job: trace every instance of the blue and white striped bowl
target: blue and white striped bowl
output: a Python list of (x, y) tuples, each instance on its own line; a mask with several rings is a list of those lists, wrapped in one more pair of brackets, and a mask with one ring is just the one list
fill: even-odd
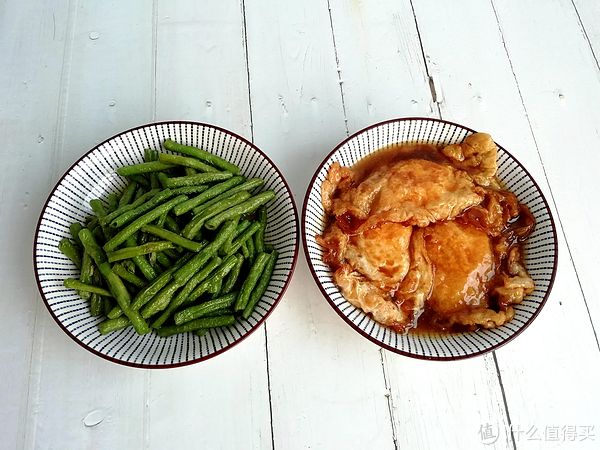
[[(280, 301), (290, 281), (296, 263), (299, 245), (298, 218), (292, 194), (283, 176), (271, 160), (253, 144), (229, 131), (202, 123), (186, 122), (162, 122), (143, 126), (129, 130), (107, 140), (86, 153), (65, 173), (51, 193), (42, 211), (35, 234), (34, 253), (34, 269), (41, 295), (50, 313), (62, 329), (74, 340), (88, 350), (106, 359), (126, 365), (144, 368), (169, 368), (198, 362), (212, 357), (234, 346), (259, 327)], [(207, 150), (239, 166), (242, 174), (248, 177), (259, 177), (265, 180), (264, 190), (271, 189), (276, 192), (276, 199), (268, 204), (268, 223), (264, 240), (274, 245), (280, 254), (270, 284), (249, 320), (239, 320), (232, 326), (212, 329), (201, 338), (190, 332), (163, 339), (152, 333), (140, 337), (131, 327), (102, 336), (98, 331), (98, 324), (104, 319), (91, 317), (88, 302), (80, 298), (75, 291), (63, 287), (63, 279), (79, 276), (79, 270), (56, 248), (61, 238), (69, 237), (69, 225), (76, 221), (83, 222), (86, 216), (93, 214), (88, 201), (99, 197), (107, 202), (108, 193), (122, 191), (126, 185), (124, 179), (115, 172), (118, 167), (143, 162), (145, 148), (161, 149), (161, 143), (168, 138)]]
[(343, 142), (328, 155), (318, 168), (309, 185), (303, 206), (302, 227), (305, 254), (315, 281), (331, 306), (351, 327), (371, 341), (391, 351), (415, 358), (435, 360), (452, 360), (476, 356), (495, 349), (513, 339), (529, 325), (539, 313), (550, 293), (557, 267), (557, 242), (555, 226), (549, 207), (539, 187), (524, 167), (502, 147), (498, 147), (499, 177), (506, 187), (517, 195), (518, 199), (529, 207), (536, 220), (536, 228), (525, 244), (526, 267), (536, 286), (535, 291), (514, 307), (516, 316), (507, 324), (498, 328), (458, 334), (438, 335), (414, 334), (400, 335), (380, 325), (369, 316), (345, 300), (333, 282), (330, 269), (322, 260), (323, 252), (314, 237), (324, 232), (325, 218), (320, 195), (321, 184), (325, 179), (330, 165), (336, 161), (345, 166), (350, 166), (372, 152), (395, 143), (408, 142), (439, 144), (461, 143), (474, 130), (442, 120), (423, 118), (408, 118), (388, 121), (371, 126), (353, 135)]

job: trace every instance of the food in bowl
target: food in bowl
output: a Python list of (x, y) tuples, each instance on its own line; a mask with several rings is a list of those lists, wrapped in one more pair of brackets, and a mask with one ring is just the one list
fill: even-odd
[(69, 278), (63, 282), (66, 287), (76, 289), (85, 300), (89, 300), (92, 316), (108, 316), (98, 327), (103, 335), (132, 325), (139, 334), (147, 334), (153, 327), (161, 337), (192, 331), (199, 335), (205, 334), (209, 328), (233, 325), (238, 317), (248, 320), (268, 287), (277, 259), (278, 251), (263, 240), (268, 218), (266, 204), (275, 198), (274, 190), (251, 193), (265, 184), (261, 178), (245, 179), (238, 167), (219, 157), (194, 147), (182, 145), (168, 139), (162, 144), (166, 149), (188, 155), (184, 157), (149, 149), (145, 151), (146, 162), (120, 167), (117, 172), (130, 181), (123, 192), (109, 194), (107, 205), (99, 199), (93, 199), (88, 203), (96, 215), (88, 217), (85, 225), (75, 221), (70, 227), (73, 242), (64, 237), (57, 246), (80, 270), (79, 279)]
[(534, 230), (535, 218), (513, 193), (503, 188), (497, 176), (497, 146), (487, 133), (474, 133), (459, 144), (441, 145), (410, 143), (389, 146), (367, 156), (350, 167), (343, 167), (337, 162), (332, 163), (321, 186), (321, 202), (328, 220), (327, 228), (315, 238), (324, 251), (323, 260), (332, 269), (334, 282), (346, 300), (372, 316), (374, 320), (398, 333), (417, 332), (461, 332), (484, 328), (495, 328), (507, 323), (514, 317), (513, 305), (520, 303), (536, 286), (525, 268), (523, 243)]

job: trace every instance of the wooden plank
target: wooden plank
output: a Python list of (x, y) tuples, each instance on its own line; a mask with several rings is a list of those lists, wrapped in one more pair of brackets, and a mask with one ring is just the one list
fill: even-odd
[[(221, 355), (192, 367), (151, 373), (147, 413), (147, 439), (149, 448), (169, 448), (175, 446), (210, 448), (270, 448), (272, 439), (264, 329), (260, 328), (244, 341)], [(228, 129), (250, 139), (251, 135), (247, 69), (243, 33), (243, 16), (239, 1), (231, 0), (215, 3), (174, 5), (170, 2), (158, 2), (156, 13), (157, 21), (157, 43), (156, 116), (158, 120), (193, 120), (211, 123)]]
[[(417, 25), (420, 21), (419, 13), (415, 19), (411, 2), (379, 2), (375, 4), (334, 1), (332, 5), (333, 26), (336, 38), (340, 69), (344, 82), (343, 86), (346, 110), (358, 129), (374, 122), (405, 116), (435, 116), (439, 114), (438, 104), (442, 105), (442, 118), (452, 120), (443, 107), (443, 83), (435, 81), (438, 77), (435, 64), (423, 57)], [(495, 365), (489, 356), (450, 365), (416, 361), (386, 353), (385, 369), (389, 373), (393, 422), (399, 448), (417, 443), (422, 448), (469, 448), (479, 441), (478, 429), (491, 417), (503, 424), (509, 424)], [(493, 448), (512, 448), (510, 437), (506, 435), (495, 443)], [(441, 92), (436, 92), (436, 103), (429, 85), (430, 74), (434, 80), (435, 87), (442, 85)], [(456, 42), (457, 47), (466, 45), (467, 39)], [(436, 32), (431, 29), (427, 29), (426, 36)], [(455, 433), (456, 429), (464, 429), (465, 433)], [(465, 407), (455, 407), (459, 403)]]
[(50, 188), (49, 172), (61, 79), (61, 67), (53, 62), (62, 60), (65, 47), (69, 1), (56, 1), (5, 3), (0, 8), (0, 132), (5, 169), (0, 179), (0, 245), (2, 250), (0, 290), (3, 319), (0, 323), (0, 395), (2, 399), (2, 445), (6, 448), (23, 448), (27, 424), (27, 402), (31, 393), (30, 384), (36, 373), (29, 370), (33, 353), (33, 335), (36, 328), (36, 317), (47, 313), (43, 307), (33, 275), (31, 251), (32, 240), (40, 211)]
[[(147, 8), (145, 2), (131, 2), (122, 9), (110, 4), (77, 2), (73, 1), (68, 18), (64, 16), (57, 26), (66, 29), (65, 38), (66, 51), (62, 60), (62, 75), (56, 120), (52, 132), (54, 143), (50, 170), (53, 183), (78, 158), (94, 145), (125, 129), (150, 120), (152, 113), (151, 83), (153, 71), (151, 54), (152, 30), (152, 11)], [(46, 311), (38, 311), (32, 361), (29, 400), (26, 416), (25, 447), (42, 448), (53, 445), (56, 435), (66, 442), (77, 442), (78, 448), (137, 448), (144, 437), (145, 376), (143, 371), (136, 371), (104, 361), (79, 347), (61, 332)], [(128, 42), (136, 42), (131, 47), (124, 46)]]
[[(270, 377), (272, 395), (274, 448), (393, 448), (392, 436), (381, 364), (377, 348), (349, 328), (326, 303), (313, 281), (302, 256), (285, 297), (267, 322)], [(293, 191), (297, 206), (303, 201), (305, 189), (318, 164), (330, 150), (346, 136), (344, 117), (327, 5), (323, 2), (313, 1), (301, 2), (245, 1), (253, 120), (255, 142), (281, 169)]]
[[(489, 132), (528, 168), (548, 198), (557, 221), (559, 236), (559, 273), (547, 305), (528, 331), (497, 353), (511, 424), (516, 432), (512, 436), (518, 448), (539, 448), (540, 444), (525, 434), (534, 425), (544, 438), (545, 427), (598, 424), (598, 407), (589, 404), (587, 394), (582, 396), (579, 382), (569, 384), (567, 380), (580, 380), (585, 385), (593, 381), (579, 369), (579, 361), (585, 360), (594, 371), (600, 364), (594, 332), (561, 229), (562, 225), (570, 242), (578, 242), (582, 229), (569, 233), (582, 216), (574, 214), (573, 208), (585, 215), (579, 202), (572, 202), (574, 194), (593, 205), (590, 190), (580, 192), (568, 179), (570, 172), (593, 170), (595, 161), (579, 150), (594, 131), (590, 122), (598, 115), (584, 104), (583, 92), (573, 99), (575, 110), (561, 104), (562, 89), (577, 91), (576, 85), (586, 86), (586, 103), (594, 104), (598, 81), (591, 78), (589, 51), (582, 46), (583, 40), (568, 6), (556, 2), (521, 2), (518, 6), (496, 1), (492, 4), (448, 5), (440, 3), (416, 2), (415, 9), (424, 40), (425, 52), (430, 59), (436, 86), (441, 93), (440, 108), (445, 117), (461, 122), (476, 129)], [(446, 36), (451, 36), (465, 52), (448, 53)], [(587, 237), (583, 248), (593, 250), (595, 243)], [(557, 150), (571, 148), (569, 159)], [(581, 70), (588, 75), (585, 79), (567, 78), (567, 74), (582, 78)], [(593, 118), (581, 117), (582, 110), (588, 110)], [(465, 17), (478, 17), (465, 27)], [(589, 396), (597, 395), (597, 387), (590, 387)], [(585, 175), (590, 184), (596, 183), (594, 176)], [(585, 265), (594, 265), (588, 253)], [(561, 49), (558, 56), (547, 48)], [(557, 203), (561, 215), (553, 207), (553, 198)], [(443, 33), (434, 33), (443, 22)], [(575, 134), (564, 134), (565, 129), (574, 130)], [(562, 70), (554, 70), (559, 60)], [(552, 31), (561, 29), (560, 37)], [(554, 80), (556, 73), (562, 80)]]

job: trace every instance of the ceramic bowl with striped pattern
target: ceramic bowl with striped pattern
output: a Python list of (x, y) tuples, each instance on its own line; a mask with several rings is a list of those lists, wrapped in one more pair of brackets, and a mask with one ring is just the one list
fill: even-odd
[(554, 222), (550, 210), (542, 192), (532, 177), (520, 163), (502, 147), (498, 147), (498, 177), (508, 189), (515, 193), (520, 202), (528, 205), (536, 220), (536, 228), (525, 244), (526, 267), (535, 284), (535, 291), (514, 307), (516, 316), (508, 323), (495, 329), (482, 329), (472, 332), (441, 335), (414, 334), (400, 335), (377, 323), (368, 315), (345, 300), (333, 282), (330, 269), (322, 260), (323, 252), (314, 237), (322, 233), (326, 224), (320, 194), (321, 185), (331, 164), (337, 161), (343, 166), (351, 166), (367, 155), (392, 144), (404, 142), (438, 144), (459, 143), (475, 131), (463, 126), (441, 120), (422, 118), (408, 118), (388, 121), (368, 127), (345, 140), (328, 155), (318, 168), (309, 185), (304, 202), (302, 216), (302, 230), (305, 254), (315, 281), (331, 306), (351, 327), (368, 339), (384, 348), (397, 353), (421, 359), (438, 360), (453, 360), (476, 356), (495, 349), (512, 340), (531, 323), (541, 310), (550, 293), (557, 267), (557, 240)]
[[(101, 357), (121, 364), (143, 368), (168, 368), (199, 362), (215, 356), (234, 346), (259, 327), (280, 301), (290, 281), (296, 263), (299, 246), (299, 227), (297, 214), (291, 191), (283, 176), (272, 161), (252, 143), (233, 133), (214, 126), (192, 122), (164, 122), (142, 126), (126, 131), (103, 142), (82, 156), (61, 178), (51, 193), (42, 211), (35, 234), (34, 253), (34, 269), (41, 295), (51, 315), (62, 329), (74, 340), (88, 350)], [(69, 237), (69, 225), (76, 221), (83, 222), (86, 216), (93, 214), (88, 200), (99, 198), (106, 201), (109, 193), (122, 191), (126, 185), (124, 179), (116, 173), (116, 168), (144, 161), (144, 148), (161, 149), (161, 145), (167, 138), (207, 150), (239, 166), (244, 177), (261, 177), (265, 182), (262, 190), (273, 189), (276, 193), (276, 199), (268, 203), (268, 222), (264, 241), (273, 245), (280, 254), (269, 286), (249, 320), (238, 319), (233, 326), (212, 329), (202, 337), (189, 332), (162, 339), (154, 332), (140, 337), (131, 327), (102, 336), (98, 331), (98, 324), (104, 319), (91, 317), (88, 302), (79, 297), (76, 292), (63, 286), (63, 279), (79, 276), (79, 270), (56, 248), (61, 238)]]

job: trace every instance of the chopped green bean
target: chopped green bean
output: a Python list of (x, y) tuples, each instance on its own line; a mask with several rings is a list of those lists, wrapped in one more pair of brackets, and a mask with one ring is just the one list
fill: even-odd
[(198, 170), (202, 172), (219, 172), (219, 170), (212, 166), (206, 164), (202, 162), (195, 158), (184, 157), (179, 155), (173, 155), (165, 153), (159, 153), (159, 161), (160, 161), (166, 164), (179, 165)]
[(133, 258), (133, 257), (155, 252), (160, 252), (166, 249), (174, 248), (175, 247), (173, 243), (169, 241), (159, 241), (157, 242), (151, 242), (135, 247), (128, 247), (107, 253), (108, 260), (110, 263), (121, 260)]
[(158, 179), (160, 183), (164, 189), (167, 189), (167, 185), (166, 183), (169, 178), (169, 177), (166, 173), (162, 172), (159, 172), (158, 175)]
[(246, 180), (243, 176), (237, 176), (231, 178), (228, 180), (217, 184), (211, 187), (196, 197), (192, 198), (173, 209), (173, 212), (178, 216), (187, 212), (210, 200), (215, 198), (241, 184)]
[[(245, 244), (248, 252), (248, 254), (247, 258), (249, 262), (250, 267), (254, 262), (256, 255), (255, 247), (253, 238), (251, 237), (245, 241), (244, 246)], [(260, 230), (260, 229), (254, 234), (255, 237)]]
[(258, 220), (261, 226), (261, 228), (257, 231), (253, 237), (256, 251), (258, 253), (264, 252), (264, 237), (267, 221), (267, 209), (265, 205), (264, 205), (259, 208), (258, 215)]
[(136, 174), (138, 175), (131, 175), (126, 177), (132, 182), (134, 182), (134, 181), (140, 185), (145, 187), (145, 188), (149, 189), (151, 188), (151, 184), (149, 180), (147, 179), (145, 175), (141, 174)]
[(221, 223), (238, 215), (251, 213), (252, 212), (262, 205), (271, 200), (275, 197), (275, 192), (271, 190), (259, 193), (244, 202), (233, 207), (221, 213), (207, 221), (204, 226), (210, 230), (215, 230)]
[(168, 257), (163, 253), (165, 252), (156, 252), (155, 255), (156, 255), (156, 259), (159, 265), (167, 270), (172, 264)]
[(263, 180), (259, 178), (252, 178), (225, 191), (210, 200), (198, 205), (192, 209), (194, 215), (200, 214), (203, 210), (222, 200), (231, 196), (239, 192), (246, 191), (251, 191), (264, 184)]
[(138, 311), (135, 311), (130, 308), (131, 297), (120, 277), (110, 270), (110, 273), (105, 277), (111, 291), (125, 315), (128, 317), (138, 334), (145, 334), (150, 331), (147, 323)]
[[(88, 252), (83, 251), (82, 263), (79, 280), (83, 283), (89, 284), (93, 284), (92, 281), (93, 273), (94, 271), (92, 259)], [(78, 293), (81, 297), (87, 300), (91, 298), (91, 292), (81, 291)]]
[(82, 291), (85, 291), (98, 294), (104, 296), (108, 296), (112, 297), (111, 292), (103, 288), (89, 284), (83, 283), (76, 279), (66, 278), (63, 283), (66, 288)]
[[(132, 259), (135, 264), (140, 270), (145, 278), (149, 281), (153, 280), (157, 277), (157, 273), (144, 256), (140, 255), (132, 258)], [(135, 236), (130, 236), (126, 241), (126, 247), (137, 247), (137, 242)]]
[(263, 252), (257, 256), (255, 261), (250, 270), (248, 275), (241, 288), (235, 306), (235, 311), (243, 311), (246, 307), (248, 303), (250, 295), (262, 273), (266, 264), (270, 258), (269, 254)]
[(224, 224), (216, 235), (215, 239), (198, 253), (184, 266), (180, 270), (174, 274), (174, 279), (179, 281), (188, 278), (189, 272), (194, 273), (216, 254), (221, 245), (235, 232), (235, 221), (229, 221)]
[(232, 306), (236, 301), (237, 293), (231, 293), (226, 295), (204, 303), (200, 305), (190, 307), (184, 310), (179, 312), (174, 315), (174, 321), (176, 325), (180, 325), (184, 323), (189, 322), (206, 314), (225, 308)]
[(179, 234), (181, 233), (181, 230), (178, 224), (172, 216), (167, 215), (167, 217), (165, 221), (165, 228), (174, 233)]
[(58, 248), (62, 253), (74, 263), (77, 268), (81, 269), (82, 265), (82, 259), (81, 255), (79, 251), (71, 241), (67, 238), (64, 238), (59, 241)]
[(205, 222), (207, 220), (226, 210), (242, 203), (250, 197), (250, 192), (244, 191), (233, 195), (233, 196), (226, 198), (206, 209), (192, 219), (186, 226), (182, 232), (183, 236), (189, 239), (195, 236)]
[(209, 185), (197, 185), (193, 186), (185, 186), (177, 188), (172, 189), (173, 195), (182, 195), (180, 194), (186, 195), (199, 194), (204, 192), (209, 189)]
[(122, 207), (132, 202), (134, 195), (138, 185), (138, 182), (134, 181), (130, 181), (132, 182), (127, 186), (122, 195), (119, 201), (119, 207)]
[(270, 281), (276, 262), (278, 254), (275, 250), (269, 256), (269, 258), (263, 270), (259, 280), (254, 289), (253, 289), (248, 302), (243, 311), (242, 315), (246, 320), (250, 318), (256, 306), (266, 291)]
[(228, 294), (233, 291), (236, 283), (239, 277), (244, 260), (243, 255), (235, 254), (237, 260), (224, 282), (222, 286), (221, 295)]
[(112, 270), (118, 275), (125, 280), (129, 282), (140, 289), (144, 287), (148, 284), (143, 280), (127, 270), (122, 265), (117, 263), (113, 265)]
[(211, 274), (209, 278), (204, 281), (193, 290), (185, 300), (184, 303), (190, 303), (194, 301), (206, 292), (211, 285), (218, 282), (223, 280), (236, 264), (238, 259), (233, 255), (231, 255), (221, 263), (214, 273)]
[(239, 173), (239, 168), (233, 164), (213, 154), (195, 147), (183, 145), (175, 142), (169, 139), (168, 139), (163, 143), (163, 147), (174, 152), (182, 153), (207, 162), (216, 167), (230, 172), (234, 174)]
[(252, 222), (250, 226), (236, 238), (232, 242), (230, 247), (226, 255), (232, 254), (238, 251), (246, 241), (252, 237), (255, 232), (257, 232), (260, 227), (260, 223), (256, 222)]
[(107, 334), (114, 331), (125, 328), (131, 325), (131, 320), (125, 316), (122, 316), (117, 318), (111, 319), (101, 322), (98, 326), (99, 332), (103, 335)]
[(116, 228), (120, 227), (164, 203), (174, 194), (168, 189), (159, 192), (146, 202), (141, 204), (133, 209), (126, 211), (114, 218), (111, 222), (111, 226)]
[(210, 172), (206, 173), (200, 173), (195, 175), (179, 177), (169, 178), (166, 182), (167, 188), (174, 188), (186, 186), (199, 185), (225, 180), (231, 178), (233, 175), (229, 172)]
[(149, 233), (156, 236), (167, 240), (181, 247), (185, 248), (194, 252), (199, 252), (203, 246), (199, 243), (191, 240), (167, 230), (151, 225), (146, 225), (142, 227), (141, 231)]
[(126, 166), (117, 169), (117, 171), (120, 175), (129, 177), (135, 175), (144, 174), (154, 172), (158, 172), (174, 167), (173, 165), (165, 164), (155, 161), (147, 162)]
[(118, 209), (118, 206), (119, 200), (116, 194), (111, 192), (108, 196), (109, 209), (109, 213), (111, 213)]
[(81, 248), (83, 248), (83, 246), (79, 238), (78, 234), (79, 232), (83, 227), (80, 222), (74, 222), (69, 227), (72, 239), (74, 240), (77, 245)]
[(189, 167), (184, 167), (184, 174), (187, 176), (195, 175), (199, 172), (197, 170)]
[[(209, 275), (219, 267), (222, 261), (219, 257), (215, 257), (204, 267), (196, 274), (187, 280), (186, 280), (182, 290), (178, 294), (168, 305), (162, 314), (152, 325), (153, 328), (160, 328), (164, 323), (180, 306), (186, 302), (189, 296), (199, 283), (202, 284)], [(184, 283), (182, 282), (177, 285), (181, 287)]]
[(105, 244), (104, 249), (105, 251), (109, 251), (113, 250), (130, 236), (140, 229), (143, 226), (151, 222), (161, 216), (164, 212), (168, 212), (171, 208), (177, 204), (187, 200), (187, 197), (182, 195), (168, 201), (158, 206), (153, 210), (138, 218), (121, 230), (118, 234)]

